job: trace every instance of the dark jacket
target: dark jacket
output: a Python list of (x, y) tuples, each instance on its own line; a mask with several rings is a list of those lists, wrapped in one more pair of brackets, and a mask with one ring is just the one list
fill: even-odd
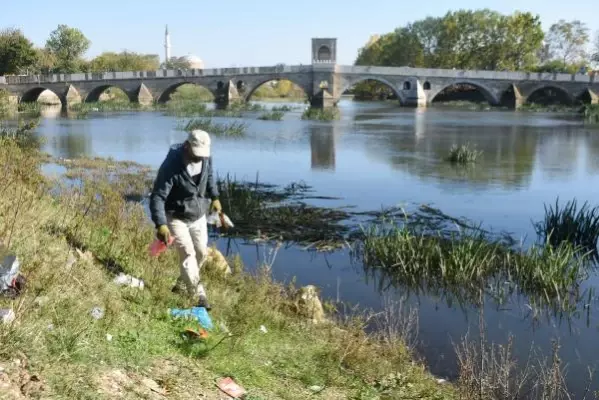
[(151, 216), (156, 227), (167, 224), (167, 215), (188, 222), (196, 221), (208, 212), (211, 200), (218, 198), (218, 190), (214, 180), (211, 157), (205, 158), (203, 160), (199, 183), (197, 185), (187, 171), (184, 159), (184, 150), (183, 143), (172, 147), (159, 169), (150, 198), (150, 206)]

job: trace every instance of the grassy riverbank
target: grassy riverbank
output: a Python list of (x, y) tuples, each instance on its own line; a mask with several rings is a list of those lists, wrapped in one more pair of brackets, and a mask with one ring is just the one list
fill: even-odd
[[(218, 328), (205, 343), (190, 341), (180, 335), (186, 324), (172, 321), (167, 315), (167, 308), (191, 305), (189, 301), (170, 292), (179, 267), (172, 251), (154, 260), (146, 251), (154, 233), (141, 204), (125, 202), (125, 194), (137, 175), (134, 164), (125, 168), (97, 168), (94, 174), (87, 174), (80, 185), (66, 187), (50, 196), (48, 190), (53, 185), (38, 173), (40, 162), (47, 159), (22, 146), (29, 141), (25, 130), (13, 137), (1, 139), (0, 158), (6, 183), (0, 195), (0, 228), (4, 244), (19, 256), (30, 287), (17, 301), (0, 300), (1, 307), (13, 307), (18, 317), (13, 323), (0, 325), (0, 363), (6, 372), (9, 386), (19, 396), (44, 396), (48, 398), (110, 399), (122, 393), (149, 398), (159, 398), (144, 378), (148, 378), (173, 398), (218, 398), (213, 379), (230, 375), (249, 390), (249, 399), (304, 399), (310, 396), (329, 399), (419, 398), (438, 399), (455, 398), (451, 386), (438, 384), (412, 357), (399, 331), (390, 328), (377, 335), (367, 335), (363, 329), (366, 319), (361, 317), (340, 320), (335, 324), (309, 324), (294, 311), (294, 289), (274, 282), (267, 266), (252, 274), (245, 272), (239, 260), (231, 260), (235, 274), (225, 279), (214, 272), (207, 272), (207, 287), (215, 308), (211, 314)], [(120, 270), (141, 278), (147, 283), (144, 290), (119, 287), (111, 282), (114, 274)], [(96, 320), (90, 314), (94, 306), (103, 310), (103, 316)], [(78, 165), (84, 170), (102, 161)], [(117, 178), (122, 170), (129, 180)], [(22, 383), (23, 376), (30, 376), (29, 382)]]

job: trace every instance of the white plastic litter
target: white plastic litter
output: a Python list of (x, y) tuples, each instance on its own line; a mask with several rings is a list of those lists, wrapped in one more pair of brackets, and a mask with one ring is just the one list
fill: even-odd
[(142, 289), (144, 288), (144, 284), (143, 280), (121, 273), (113, 280), (114, 283), (118, 285), (124, 285), (136, 288)]
[(106, 337), (107, 341), (112, 341), (113, 337), (111, 334), (106, 334)]
[(91, 311), (91, 313), (90, 313), (93, 318), (97, 320), (101, 319), (104, 315), (104, 311), (102, 308), (98, 307), (94, 307)]
[(9, 289), (11, 286), (12, 282), (17, 276), (19, 272), (20, 265), (19, 261), (17, 257), (13, 255), (8, 255), (4, 257), (0, 266), (0, 292)]
[(11, 309), (0, 309), (0, 321), (3, 323), (9, 323), (13, 321), (14, 321), (15, 317), (14, 311)]
[(221, 221), (221, 215), (223, 221), (226, 228), (230, 228), (234, 227), (234, 225), (230, 219), (226, 214), (222, 213), (221, 214), (220, 216), (218, 212), (213, 212), (207, 216), (207, 224), (211, 225), (215, 225), (218, 228), (222, 227), (223, 223)]
[(268, 333), (267, 328), (263, 325), (260, 326), (260, 331), (265, 334)]

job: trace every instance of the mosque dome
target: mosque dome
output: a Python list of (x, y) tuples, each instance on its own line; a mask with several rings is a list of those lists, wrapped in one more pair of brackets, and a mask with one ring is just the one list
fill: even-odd
[(193, 69), (204, 69), (204, 64), (203, 60), (199, 57), (191, 54), (190, 54), (180, 57), (179, 56), (179, 61), (188, 63), (190, 68)]

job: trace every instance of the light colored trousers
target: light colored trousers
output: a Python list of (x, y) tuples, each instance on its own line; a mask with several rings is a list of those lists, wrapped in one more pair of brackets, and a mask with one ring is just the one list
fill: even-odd
[(206, 215), (193, 222), (189, 223), (168, 217), (168, 222), (169, 228), (174, 238), (174, 244), (180, 259), (180, 275), (177, 281), (177, 286), (185, 285), (190, 296), (206, 296), (204, 288), (200, 281), (200, 270), (207, 257), (208, 241), (208, 236)]

